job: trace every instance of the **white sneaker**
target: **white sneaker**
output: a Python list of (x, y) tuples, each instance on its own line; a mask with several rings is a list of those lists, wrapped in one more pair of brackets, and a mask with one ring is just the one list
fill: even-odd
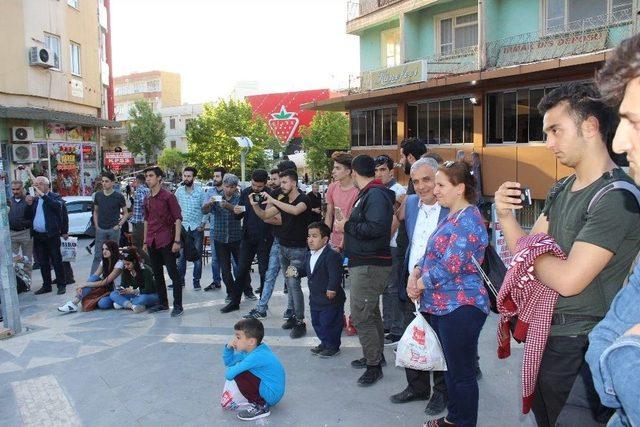
[(120, 305), (114, 302), (113, 305), (114, 309), (120, 310), (118, 309), (123, 309), (123, 306)]
[(77, 312), (78, 310), (78, 306), (71, 301), (68, 301), (67, 303), (62, 306), (58, 307), (58, 310), (63, 313), (68, 313)]
[(144, 312), (146, 309), (147, 308), (143, 305), (133, 305), (132, 308), (133, 312), (138, 314)]

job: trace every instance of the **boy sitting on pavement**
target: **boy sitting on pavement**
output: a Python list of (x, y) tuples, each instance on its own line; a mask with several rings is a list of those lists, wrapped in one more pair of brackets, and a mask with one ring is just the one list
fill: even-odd
[(284, 368), (268, 346), (262, 342), (264, 335), (264, 328), (261, 322), (254, 318), (240, 320), (234, 325), (235, 337), (224, 347), (223, 360), (226, 367), (226, 381), (221, 402), (224, 409), (235, 409), (244, 404), (249, 403), (249, 408), (240, 411), (237, 415), (239, 419), (249, 421), (270, 416), (270, 407), (278, 403), (284, 394), (285, 388), (285, 373)]
[(318, 346), (311, 349), (312, 354), (325, 358), (336, 356), (340, 352), (341, 336), (343, 325), (344, 305), (346, 297), (341, 284), (342, 276), (342, 256), (337, 252), (327, 245), (331, 231), (325, 223), (319, 222), (313, 222), (308, 227), (307, 243), (311, 252), (306, 257), (303, 271), (299, 271), (291, 265), (286, 272), (288, 277), (296, 276), (307, 277), (310, 292), (309, 301), (313, 328), (321, 342)]

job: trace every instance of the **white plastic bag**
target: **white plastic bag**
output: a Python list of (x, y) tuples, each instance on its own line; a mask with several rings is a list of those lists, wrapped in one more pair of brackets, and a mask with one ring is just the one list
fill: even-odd
[(62, 262), (76, 262), (77, 248), (78, 237), (69, 237), (66, 240), (61, 238), (61, 246)]
[(416, 302), (416, 318), (409, 324), (404, 333), (397, 346), (396, 359), (395, 366), (402, 367), (423, 371), (446, 371), (447, 367), (441, 345), (435, 332), (430, 326), (419, 312), (419, 307)]
[(220, 404), (224, 410), (236, 410), (242, 406), (249, 404), (248, 400), (242, 394), (239, 389), (236, 382), (233, 380), (231, 381), (227, 380), (224, 385), (223, 392), (221, 398)]

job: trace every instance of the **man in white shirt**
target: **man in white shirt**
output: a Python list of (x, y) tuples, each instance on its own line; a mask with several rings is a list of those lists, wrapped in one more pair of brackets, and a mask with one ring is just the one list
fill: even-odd
[[(386, 334), (385, 337), (385, 346), (394, 346), (399, 340), (404, 330), (404, 318), (401, 300), (399, 298), (398, 286), (399, 278), (399, 269), (402, 263), (402, 254), (398, 253), (398, 246), (396, 242), (399, 222), (395, 218), (392, 227), (392, 237), (390, 241), (392, 260), (392, 267), (387, 286), (383, 295), (383, 323)], [(395, 193), (396, 201), (394, 208), (394, 212), (399, 208), (404, 195), (406, 194), (406, 189), (394, 179), (394, 162), (388, 155), (380, 155), (374, 159), (375, 163), (375, 177), (381, 180), (383, 185)]]
[[(411, 167), (411, 181), (415, 190), (415, 194), (408, 196), (398, 215), (399, 219), (404, 221), (409, 240), (408, 248), (400, 277), (400, 297), (404, 302), (404, 328), (414, 319), (415, 305), (407, 298), (405, 285), (409, 274), (424, 255), (428, 240), (440, 221), (445, 218), (448, 213), (448, 209), (442, 208), (437, 204), (433, 191), (435, 187), (435, 174), (438, 168), (438, 164), (433, 158), (420, 158)], [(431, 396), (430, 376), (428, 371), (419, 371), (411, 369), (405, 369), (408, 385), (406, 389), (390, 398), (393, 403), (404, 403), (416, 400), (426, 400)], [(425, 411), (428, 415), (435, 415), (443, 411), (446, 407), (447, 393), (442, 372), (434, 372), (434, 392)]]

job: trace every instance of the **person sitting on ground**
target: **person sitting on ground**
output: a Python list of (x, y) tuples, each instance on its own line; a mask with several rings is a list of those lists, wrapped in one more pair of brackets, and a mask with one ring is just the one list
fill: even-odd
[(130, 309), (137, 313), (145, 311), (147, 307), (154, 306), (159, 303), (159, 298), (152, 268), (142, 263), (137, 251), (134, 247), (130, 247), (123, 250), (121, 258), (124, 264), (124, 270), (122, 276), (120, 287), (112, 292), (109, 297), (115, 309)]
[[(68, 313), (77, 312), (79, 303), (93, 291), (98, 293), (97, 289), (102, 289), (105, 295), (98, 302), (98, 308), (105, 309), (111, 308), (112, 304), (108, 294), (113, 288), (113, 283), (120, 275), (123, 269), (123, 263), (119, 259), (119, 250), (118, 243), (109, 239), (102, 244), (102, 259), (94, 274), (90, 275), (86, 284), (77, 286), (77, 293), (76, 297), (58, 308), (59, 312)], [(83, 303), (83, 311), (89, 311), (96, 307), (90, 307)]]
[(250, 318), (241, 320), (234, 325), (235, 336), (224, 348), (223, 355), (223, 361), (227, 369), (225, 375), (226, 381), (222, 402), (223, 408), (236, 409), (235, 405), (225, 406), (225, 393), (231, 388), (237, 389), (250, 405), (247, 409), (240, 411), (237, 415), (239, 419), (249, 421), (270, 416), (270, 407), (275, 405), (282, 399), (285, 389), (285, 372), (283, 366), (267, 344), (262, 342), (264, 335), (264, 326), (258, 319)]

